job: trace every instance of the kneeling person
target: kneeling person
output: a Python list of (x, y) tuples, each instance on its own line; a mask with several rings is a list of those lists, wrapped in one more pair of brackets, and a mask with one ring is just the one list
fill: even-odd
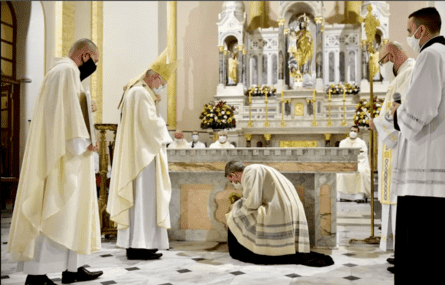
[(225, 175), (237, 190), (243, 190), (243, 197), (234, 203), (232, 209), (227, 215), (229, 252), (232, 258), (242, 261), (260, 264), (300, 264), (312, 266), (327, 266), (333, 264), (332, 259), (328, 256), (310, 251), (309, 233), (304, 209), (296, 190), (290, 181), (275, 169), (266, 165), (254, 164), (245, 167), (242, 162), (230, 161), (225, 168)]

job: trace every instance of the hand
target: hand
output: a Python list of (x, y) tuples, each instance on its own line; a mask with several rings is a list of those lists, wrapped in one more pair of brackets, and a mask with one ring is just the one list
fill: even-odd
[(88, 147), (88, 150), (91, 151), (98, 151), (99, 149), (97, 141), (95, 146), (94, 147), (91, 143)]
[(155, 101), (160, 102), (161, 100), (161, 95), (159, 95), (155, 94), (156, 99), (155, 100)]
[(393, 102), (393, 106), (390, 110), (392, 116), (394, 117), (394, 114), (397, 109), (401, 105), (395, 102)]
[(375, 129), (375, 126), (373, 122), (373, 119), (370, 119), (369, 121), (369, 125), (372, 131), (373, 130)]

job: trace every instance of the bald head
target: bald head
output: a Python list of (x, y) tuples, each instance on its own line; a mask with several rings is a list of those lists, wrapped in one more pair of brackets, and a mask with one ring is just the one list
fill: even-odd
[(96, 64), (99, 60), (99, 56), (98, 49), (95, 43), (89, 39), (85, 38), (78, 40), (72, 45), (68, 56), (78, 65), (76, 66), (80, 66), (85, 62), (91, 57), (94, 61)]
[(184, 137), (183, 131), (182, 130), (178, 130), (174, 133), (174, 137), (177, 139), (183, 139)]
[(408, 57), (401, 44), (395, 41), (391, 41), (381, 47), (379, 51), (379, 61), (382, 65), (390, 61), (394, 63), (394, 69), (395, 75), (397, 75), (399, 67), (404, 64)]

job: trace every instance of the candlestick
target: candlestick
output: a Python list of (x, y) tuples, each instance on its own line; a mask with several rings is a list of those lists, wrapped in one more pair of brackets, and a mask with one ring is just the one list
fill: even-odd
[(284, 102), (284, 92), (282, 89), (281, 94), (281, 102)]
[(313, 93), (313, 100), (315, 104), (316, 98), (316, 91), (314, 88)]
[(345, 100), (346, 96), (345, 97), (346, 93), (346, 86), (344, 86), (343, 91), (343, 100)]

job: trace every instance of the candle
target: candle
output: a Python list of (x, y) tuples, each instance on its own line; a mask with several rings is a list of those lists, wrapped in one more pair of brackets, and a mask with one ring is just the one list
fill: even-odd
[(281, 102), (284, 102), (284, 92), (282, 89), (281, 94)]

